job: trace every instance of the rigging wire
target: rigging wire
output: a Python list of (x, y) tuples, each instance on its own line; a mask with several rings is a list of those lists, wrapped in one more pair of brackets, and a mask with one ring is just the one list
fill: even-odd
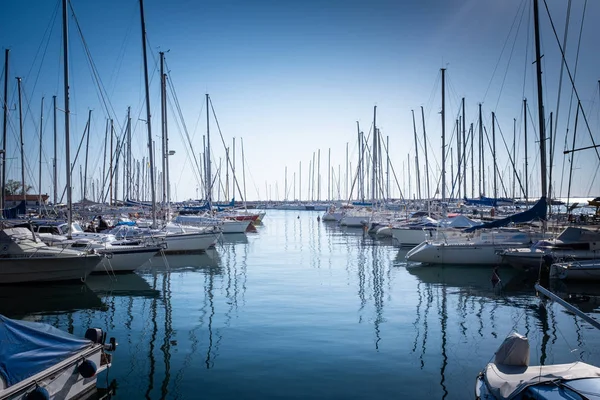
[(480, 102), (484, 102), (486, 98), (497, 70), (507, 45), (509, 39), (516, 23), (519, 14), (521, 10), (525, 3), (525, 0), (522, 0), (521, 4), (518, 8), (510, 28), (497, 61), (493, 73), (492, 71), (492, 76), (484, 94), (483, 98)]
[[(577, 90), (574, 79), (575, 79), (575, 75), (571, 73), (570, 69), (566, 60), (565, 54), (562, 46), (560, 43), (554, 23), (549, 10), (548, 5), (546, 0), (544, 0), (544, 4), (548, 15), (551, 26), (559, 47), (560, 52), (572, 86), (572, 95), (574, 94), (576, 97), (578, 102), (580, 103), (581, 99)], [(592, 142), (595, 147), (596, 144), (585, 113), (581, 109), (581, 113)], [(581, 39), (583, 28), (583, 23), (584, 21), (582, 16), (582, 23), (580, 29), (580, 35), (579, 37), (577, 54), (575, 71), (573, 72), (576, 74), (579, 57), (578, 58), (581, 43)], [(599, 160), (600, 160), (600, 152), (596, 146), (595, 151)], [(584, 5), (583, 12), (584, 17), (587, 4), (587, 0), (585, 0)]]

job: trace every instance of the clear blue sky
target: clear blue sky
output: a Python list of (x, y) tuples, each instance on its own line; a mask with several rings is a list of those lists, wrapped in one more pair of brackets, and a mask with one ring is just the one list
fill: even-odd
[[(158, 52), (166, 50), (167, 65), (196, 155), (202, 151), (202, 136), (206, 131), (204, 94), (209, 92), (227, 146), (236, 138), (237, 175), (241, 185), (241, 151), (239, 144), (243, 138), (248, 199), (284, 198), (284, 171), (288, 167), (288, 198), (293, 197), (292, 179), (296, 172), (296, 194), (298, 198), (299, 162), (302, 162), (302, 198), (307, 198), (309, 160), (321, 149), (321, 200), (327, 197), (327, 155), (330, 148), (336, 179), (341, 168), (341, 195), (345, 194), (345, 150), (348, 142), (353, 170), (357, 165), (356, 120), (367, 134), (372, 123), (373, 105), (378, 107), (378, 125), (383, 136), (390, 136), (390, 158), (402, 191), (408, 191), (408, 153), (411, 158), (411, 193), (416, 192), (413, 129), (410, 109), (415, 109), (420, 146), (421, 186), (425, 181), (420, 105), (425, 108), (432, 193), (439, 182), (441, 160), (440, 67), (447, 68), (446, 127), (448, 144), (455, 148), (454, 126), (462, 96), (466, 98), (467, 125), (477, 122), (477, 104), (482, 102), (486, 129), (491, 137), (491, 111), (497, 112), (497, 161), (509, 196), (512, 192), (512, 172), (499, 130), (504, 133), (508, 146), (512, 147), (513, 118), (517, 118), (517, 163), (522, 174), (524, 162), (522, 99), (526, 96), (530, 104), (529, 145), (530, 197), (539, 195), (539, 161), (533, 39), (532, 4), (531, 0), (429, 0), (416, 2), (335, 0), (279, 1), (145, 1), (150, 60), (152, 127), (157, 146), (160, 142)], [(128, 105), (132, 107), (134, 130), (133, 156), (138, 160), (147, 155), (144, 99), (139, 4), (136, 0), (108, 0), (101, 3), (73, 0), (72, 5), (103, 86), (108, 113), (94, 82), (74, 17), (70, 14), (70, 41), (72, 136), (71, 152), (74, 159), (85, 126), (88, 110), (93, 109), (88, 174), (96, 181), (101, 179), (106, 117), (114, 117), (117, 131), (123, 126)], [(40, 107), (41, 96), (45, 96), (42, 191), (51, 194), (52, 136), (52, 95), (57, 95), (59, 107), (63, 107), (60, 0), (8, 0), (3, 2), (0, 20), (0, 48), (10, 48), (9, 94), (8, 179), (20, 180), (16, 75), (23, 77), (27, 179), (37, 193)], [(600, 142), (598, 85), (600, 62), (597, 47), (600, 2), (587, 1), (575, 81), (594, 139)], [(177, 200), (195, 197), (199, 185), (175, 108), (169, 107), (170, 148), (177, 152), (170, 157), (172, 197)], [(557, 108), (560, 55), (544, 4), (541, 0), (542, 44), (546, 117)], [(565, 130), (574, 131), (575, 103), (568, 113), (572, 91), (565, 71), (559, 112), (554, 184), (566, 197), (569, 172), (562, 173)], [(575, 156), (572, 194), (599, 196), (598, 158), (592, 149)], [(584, 0), (573, 0), (567, 45), (568, 66), (574, 74)], [(564, 33), (567, 1), (547, 0), (561, 42)], [(214, 174), (225, 151), (211, 115), (212, 169)], [(59, 111), (59, 184), (64, 187), (64, 158), (63, 117)], [(575, 147), (591, 145), (590, 135), (580, 119)], [(73, 175), (74, 199), (80, 199), (79, 167), (85, 154), (83, 147)], [(487, 148), (486, 167), (491, 172), (491, 154)], [(449, 159), (446, 182), (451, 183)], [(469, 174), (467, 194), (472, 195)], [(393, 188), (393, 197), (399, 197), (398, 188)], [(489, 176), (487, 194), (492, 195)], [(478, 195), (478, 175), (474, 194)]]

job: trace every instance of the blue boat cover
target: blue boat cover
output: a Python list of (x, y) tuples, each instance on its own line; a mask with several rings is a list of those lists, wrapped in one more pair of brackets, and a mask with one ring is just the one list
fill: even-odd
[(81, 350), (91, 345), (91, 341), (77, 337), (44, 323), (26, 321), (12, 320), (0, 314), (0, 374), (9, 386), (16, 384), (72, 356)]
[(535, 220), (546, 220), (547, 216), (547, 208), (548, 206), (546, 197), (542, 197), (532, 208), (523, 212), (517, 213), (505, 218), (492, 221), (492, 222), (474, 226), (465, 230), (465, 232), (471, 232), (479, 229), (490, 228), (494, 228), (506, 226), (512, 223), (523, 223)]

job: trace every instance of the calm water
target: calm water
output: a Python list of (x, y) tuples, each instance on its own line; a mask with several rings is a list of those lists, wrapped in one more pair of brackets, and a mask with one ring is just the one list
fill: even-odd
[[(503, 338), (514, 328), (531, 338), (531, 364), (565, 362), (579, 359), (600, 365), (600, 333), (553, 304), (544, 305), (511, 269), (501, 271), (502, 285), (492, 288), (490, 269), (417, 267), (406, 268), (404, 253), (388, 241), (373, 239), (359, 230), (342, 228), (317, 221), (318, 212), (268, 211), (264, 225), (246, 236), (228, 237), (209, 254), (168, 256), (168, 268), (160, 256), (152, 260), (152, 266), (137, 274), (118, 276), (116, 281), (106, 276), (91, 276), (85, 285), (59, 285), (43, 288), (0, 288), (0, 312), (12, 317), (41, 320), (81, 336), (87, 327), (100, 326), (119, 341), (112, 369), (98, 380), (101, 387), (114, 378), (118, 384), (115, 399), (188, 399), (207, 398), (230, 399), (275, 399), (472, 398), (475, 377), (488, 361)], [(600, 314), (600, 296), (578, 296), (579, 306), (587, 312)], [(568, 285), (554, 288), (562, 293), (589, 293), (595, 288)]]

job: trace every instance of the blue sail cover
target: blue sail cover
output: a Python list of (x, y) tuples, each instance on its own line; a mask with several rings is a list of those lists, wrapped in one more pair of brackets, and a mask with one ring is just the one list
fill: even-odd
[(91, 345), (91, 341), (79, 338), (46, 324), (26, 321), (12, 320), (0, 314), (0, 374), (9, 386), (16, 384), (72, 356), (81, 350)]
[(10, 208), (2, 210), (2, 212), (3, 218), (8, 219), (14, 219), (18, 217), (18, 215), (25, 215), (26, 213), (26, 206), (25, 201), (21, 201), (17, 206)]
[(490, 228), (494, 228), (506, 226), (512, 223), (523, 223), (535, 220), (546, 220), (547, 216), (547, 201), (546, 197), (542, 197), (532, 208), (523, 212), (511, 215), (511, 216), (480, 225), (474, 226), (465, 230), (465, 232), (471, 232), (479, 229)]
[(505, 198), (493, 198), (482, 196), (481, 195), (480, 199), (469, 199), (465, 197), (464, 200), (467, 205), (479, 205), (484, 206), (495, 207), (503, 205), (507, 205), (514, 204), (514, 200)]

